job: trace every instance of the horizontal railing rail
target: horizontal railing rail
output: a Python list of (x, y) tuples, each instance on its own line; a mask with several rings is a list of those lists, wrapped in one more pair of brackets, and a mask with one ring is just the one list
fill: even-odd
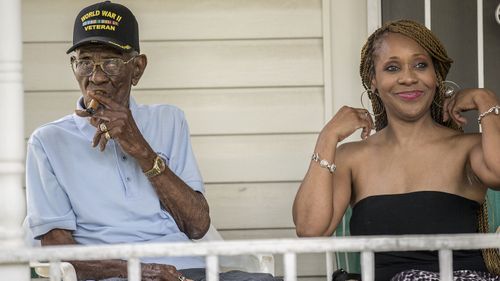
[[(73, 260), (124, 259), (129, 261), (129, 281), (140, 281), (140, 257), (178, 256), (205, 256), (207, 263), (207, 281), (218, 281), (218, 256), (225, 255), (237, 255), (261, 253), (284, 254), (284, 273), (285, 281), (296, 281), (296, 253), (322, 253), (341, 252), (360, 252), (363, 280), (369, 281), (374, 280), (374, 252), (393, 251), (439, 250), (439, 257), (441, 280), (452, 281), (452, 250), (495, 248), (500, 248), (500, 234), (459, 234), (455, 235), (418, 235), (396, 236), (371, 236), (312, 238), (258, 240), (240, 240), (191, 243), (187, 242), (99, 245), (84, 246), (80, 245), (39, 247), (41, 248), (0, 246), (0, 264), (15, 263), (26, 263), (32, 261), (51, 261), (56, 268), (59, 261)], [(51, 271), (57, 275), (55, 268)], [(331, 261), (331, 257), (327, 260)]]

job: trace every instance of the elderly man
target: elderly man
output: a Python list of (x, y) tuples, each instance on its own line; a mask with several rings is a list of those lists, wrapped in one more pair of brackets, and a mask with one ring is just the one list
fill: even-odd
[[(151, 242), (186, 241), (202, 237), (208, 230), (210, 222), (208, 205), (203, 195), (203, 183), (191, 148), (188, 126), (182, 111), (175, 107), (167, 105), (138, 105), (130, 95), (132, 85), (137, 85), (147, 65), (147, 57), (140, 53), (137, 21), (129, 9), (121, 5), (107, 1), (84, 8), (77, 17), (74, 26), (73, 45), (68, 51), (71, 55), (71, 65), (82, 94), (77, 102), (75, 114), (67, 116), (38, 128), (29, 139), (27, 157), (27, 189), (28, 223), (34, 237), (41, 240), (42, 245), (83, 244), (101, 244)], [(204, 262), (201, 257), (143, 258), (142, 268), (143, 280), (183, 280), (184, 276), (198, 280), (204, 278)], [(103, 260), (99, 261), (72, 261), (79, 279), (127, 278), (127, 262), (120, 260)], [(241, 280), (240, 274), (221, 275), (221, 279)], [(267, 275), (252, 275), (245, 280), (273, 278)]]

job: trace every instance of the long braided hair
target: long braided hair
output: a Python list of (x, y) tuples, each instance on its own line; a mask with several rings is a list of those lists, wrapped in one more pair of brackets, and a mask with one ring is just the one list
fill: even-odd
[(387, 126), (388, 122), (386, 113), (382, 102), (378, 95), (370, 91), (371, 81), (375, 74), (374, 59), (374, 53), (378, 48), (385, 35), (389, 33), (399, 33), (408, 37), (414, 40), (425, 49), (432, 59), (436, 73), (437, 81), (436, 93), (431, 108), (431, 115), (434, 121), (447, 127), (461, 131), (460, 127), (450, 120), (446, 122), (442, 122), (442, 105), (444, 101), (446, 90), (442, 82), (445, 80), (453, 61), (448, 55), (444, 47), (437, 37), (428, 29), (422, 24), (409, 20), (400, 20), (389, 22), (374, 32), (368, 39), (362, 49), (361, 54), (360, 73), (362, 81), (363, 87), (368, 91), (368, 95), (372, 103), (373, 111), (375, 115), (375, 129), (378, 131)]
[[(453, 61), (448, 55), (444, 47), (437, 37), (428, 29), (422, 24), (409, 20), (399, 20), (386, 23), (370, 35), (361, 52), (360, 74), (363, 86), (367, 92), (372, 104), (373, 111), (375, 116), (375, 128), (377, 132), (388, 125), (388, 121), (384, 106), (379, 96), (370, 90), (372, 80), (375, 74), (374, 59), (374, 53), (378, 48), (385, 35), (389, 33), (399, 33), (416, 41), (419, 45), (425, 49), (432, 59), (436, 73), (437, 81), (436, 92), (431, 107), (431, 116), (435, 122), (452, 129), (462, 132), (462, 128), (452, 121), (442, 122), (443, 110), (443, 105), (446, 89), (443, 82), (446, 78)], [(487, 267), (490, 272), (500, 275), (500, 254), (498, 249), (482, 249), (483, 258)], [(485, 200), (478, 213), (478, 227), (480, 232), (486, 233), (489, 231), (488, 222), (487, 201)]]

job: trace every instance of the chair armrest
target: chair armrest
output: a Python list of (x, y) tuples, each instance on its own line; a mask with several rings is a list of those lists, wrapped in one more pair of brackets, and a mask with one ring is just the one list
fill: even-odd
[[(60, 269), (62, 280), (63, 281), (77, 281), (77, 277), (76, 272), (74, 268), (71, 263), (65, 262), (61, 262), (60, 265)], [(30, 267), (34, 268), (36, 273), (40, 276), (43, 277), (50, 277), (50, 263), (32, 262), (30, 262)]]
[(274, 260), (274, 256), (271, 254), (261, 254), (263, 255), (258, 255), (258, 256), (260, 260), (260, 265), (261, 273), (268, 273), (274, 276), (275, 272), (275, 268), (274, 267), (275, 263)]
[[(219, 256), (219, 267), (221, 272), (233, 270), (239, 270), (248, 272), (263, 273), (269, 273), (274, 275), (274, 259), (273, 255), (269, 254), (258, 254), (254, 255), (223, 256)], [(203, 238), (197, 240), (193, 240), (194, 242), (201, 241), (223, 241), (224, 239), (217, 230), (214, 225), (211, 224), (209, 229)]]
[(219, 264), (221, 272), (233, 270), (239, 270), (247, 272), (260, 273), (268, 273), (274, 276), (274, 259), (273, 255), (269, 254), (255, 254), (251, 255), (225, 256), (219, 256)]

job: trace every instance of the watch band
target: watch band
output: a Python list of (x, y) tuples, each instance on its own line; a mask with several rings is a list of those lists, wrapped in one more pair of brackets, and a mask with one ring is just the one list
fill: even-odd
[(149, 170), (143, 173), (149, 178), (151, 178), (160, 174), (165, 170), (165, 161), (158, 155), (154, 158), (153, 167)]

